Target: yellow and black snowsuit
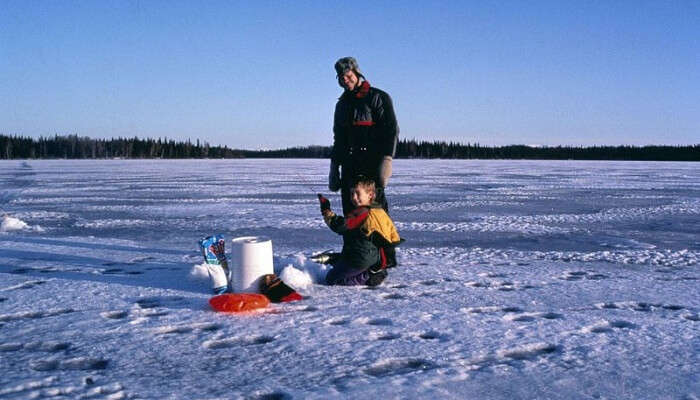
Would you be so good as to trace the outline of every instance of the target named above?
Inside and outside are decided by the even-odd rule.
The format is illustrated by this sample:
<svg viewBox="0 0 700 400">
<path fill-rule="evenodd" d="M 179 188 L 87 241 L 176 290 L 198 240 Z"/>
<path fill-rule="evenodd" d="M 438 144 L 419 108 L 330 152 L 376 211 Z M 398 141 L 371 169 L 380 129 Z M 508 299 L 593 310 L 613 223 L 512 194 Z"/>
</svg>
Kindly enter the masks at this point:
<svg viewBox="0 0 700 400">
<path fill-rule="evenodd" d="M 324 215 L 324 220 L 331 230 L 343 236 L 343 248 L 339 260 L 334 264 L 334 268 L 329 273 L 326 280 L 328 284 L 365 284 L 368 277 L 367 270 L 371 267 L 380 267 L 385 266 L 387 262 L 384 249 L 390 249 L 393 255 L 393 247 L 400 243 L 401 239 L 392 220 L 379 204 L 373 204 L 368 207 L 359 207 L 344 217 L 339 216 L 329 210 Z"/>
</svg>

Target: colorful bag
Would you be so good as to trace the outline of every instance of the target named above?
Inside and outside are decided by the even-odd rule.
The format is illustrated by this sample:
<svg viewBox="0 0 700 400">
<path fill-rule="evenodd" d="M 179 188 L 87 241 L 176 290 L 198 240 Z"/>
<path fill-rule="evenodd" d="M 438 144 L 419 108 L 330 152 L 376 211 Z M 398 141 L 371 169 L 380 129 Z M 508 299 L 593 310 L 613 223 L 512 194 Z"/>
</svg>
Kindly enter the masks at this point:
<svg viewBox="0 0 700 400">
<path fill-rule="evenodd" d="M 229 288 L 229 283 L 231 278 L 231 274 L 228 266 L 228 262 L 225 253 L 225 240 L 223 234 L 217 234 L 202 239 L 198 242 L 206 263 L 208 272 L 212 282 L 212 288 L 215 294 L 225 293 Z"/>
</svg>

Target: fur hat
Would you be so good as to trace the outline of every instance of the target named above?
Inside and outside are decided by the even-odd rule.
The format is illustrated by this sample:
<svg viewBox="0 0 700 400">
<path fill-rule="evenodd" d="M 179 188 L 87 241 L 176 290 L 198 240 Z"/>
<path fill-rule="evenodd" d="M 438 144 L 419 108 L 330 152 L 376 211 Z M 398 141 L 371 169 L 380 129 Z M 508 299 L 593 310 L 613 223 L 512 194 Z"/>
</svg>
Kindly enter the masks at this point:
<svg viewBox="0 0 700 400">
<path fill-rule="evenodd" d="M 338 78 L 345 74 L 348 70 L 352 70 L 359 77 L 365 77 L 361 73 L 357 62 L 355 58 L 351 57 L 343 57 L 338 60 L 335 64 L 335 68 Z"/>
</svg>

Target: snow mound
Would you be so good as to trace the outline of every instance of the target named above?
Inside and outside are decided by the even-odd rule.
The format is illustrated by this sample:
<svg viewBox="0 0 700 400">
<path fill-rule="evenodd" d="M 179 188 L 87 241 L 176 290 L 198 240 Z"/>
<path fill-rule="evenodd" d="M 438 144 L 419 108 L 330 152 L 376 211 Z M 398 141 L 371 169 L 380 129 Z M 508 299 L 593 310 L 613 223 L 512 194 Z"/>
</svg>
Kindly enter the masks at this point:
<svg viewBox="0 0 700 400">
<path fill-rule="evenodd" d="M 4 232 L 15 231 L 21 230 L 30 229 L 30 226 L 23 221 L 17 218 L 12 217 L 5 215 L 2 220 L 2 222 L 0 225 L 0 232 Z"/>
<path fill-rule="evenodd" d="M 302 290 L 307 288 L 311 286 L 314 282 L 312 277 L 309 273 L 296 268 L 291 265 L 289 265 L 283 269 L 279 276 L 281 280 L 291 287 L 297 290 Z"/>
<path fill-rule="evenodd" d="M 325 284 L 325 278 L 330 266 L 314 262 L 310 260 L 302 253 L 298 253 L 285 256 L 275 257 L 274 263 L 275 267 L 275 273 L 287 284 L 297 289 L 301 289 L 309 286 L 313 283 Z M 284 271 L 290 267 L 295 270 Z M 294 283 L 299 284 L 299 287 L 293 285 Z M 279 268 L 282 264 L 286 267 Z M 307 279 L 312 282 L 307 283 Z M 287 279 L 291 279 L 288 283 Z M 305 275 L 303 278 L 301 274 Z"/>
<path fill-rule="evenodd" d="M 202 264 L 193 265 L 191 269 L 189 274 L 189 278 L 193 280 L 205 280 L 209 279 L 209 275 L 206 263 L 202 263 Z"/>
</svg>

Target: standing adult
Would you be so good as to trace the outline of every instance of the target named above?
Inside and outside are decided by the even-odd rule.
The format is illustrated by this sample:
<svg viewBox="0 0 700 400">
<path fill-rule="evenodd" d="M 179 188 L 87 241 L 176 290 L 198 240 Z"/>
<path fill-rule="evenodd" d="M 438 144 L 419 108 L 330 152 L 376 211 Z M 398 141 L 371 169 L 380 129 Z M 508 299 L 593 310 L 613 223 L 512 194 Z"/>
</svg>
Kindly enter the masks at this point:
<svg viewBox="0 0 700 400">
<path fill-rule="evenodd" d="M 361 74 L 357 61 L 352 57 L 343 57 L 335 63 L 338 83 L 344 90 L 335 107 L 333 132 L 334 136 L 329 177 L 329 190 L 334 191 L 341 190 L 342 203 L 344 215 L 350 212 L 354 207 L 351 201 L 351 189 L 357 176 L 362 175 L 375 181 L 376 185 L 376 200 L 388 213 L 388 204 L 384 191 L 392 174 L 392 163 L 398 141 L 399 129 L 391 98 L 386 92 L 371 86 L 368 80 Z"/>
</svg>

